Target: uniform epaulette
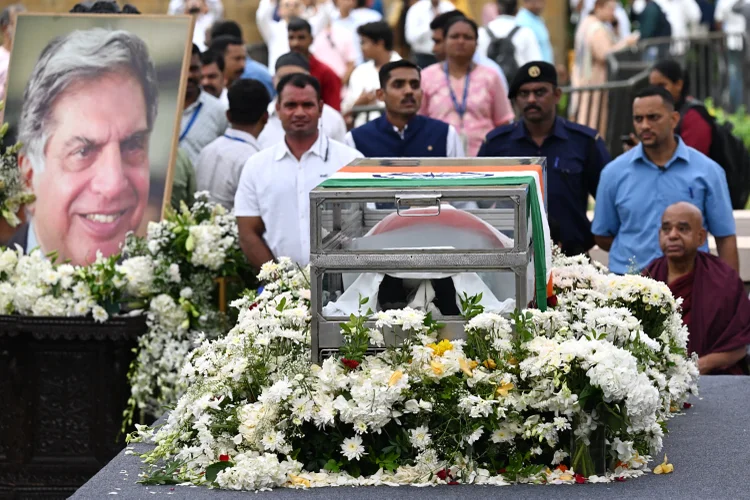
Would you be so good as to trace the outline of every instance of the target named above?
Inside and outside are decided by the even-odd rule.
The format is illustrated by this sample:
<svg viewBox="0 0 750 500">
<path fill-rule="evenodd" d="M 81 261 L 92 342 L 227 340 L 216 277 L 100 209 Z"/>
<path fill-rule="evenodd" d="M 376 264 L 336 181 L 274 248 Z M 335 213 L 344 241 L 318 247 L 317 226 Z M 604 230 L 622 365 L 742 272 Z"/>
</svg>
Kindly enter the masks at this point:
<svg viewBox="0 0 750 500">
<path fill-rule="evenodd" d="M 511 132 L 518 126 L 522 123 L 520 121 L 516 121 L 496 128 L 489 132 L 486 137 L 484 143 L 494 140 L 495 138 Z"/>
<path fill-rule="evenodd" d="M 587 136 L 592 137 L 596 139 L 600 139 L 601 137 L 597 130 L 590 127 L 567 120 L 564 120 L 564 124 L 566 128 L 570 131 L 577 132 Z"/>
</svg>

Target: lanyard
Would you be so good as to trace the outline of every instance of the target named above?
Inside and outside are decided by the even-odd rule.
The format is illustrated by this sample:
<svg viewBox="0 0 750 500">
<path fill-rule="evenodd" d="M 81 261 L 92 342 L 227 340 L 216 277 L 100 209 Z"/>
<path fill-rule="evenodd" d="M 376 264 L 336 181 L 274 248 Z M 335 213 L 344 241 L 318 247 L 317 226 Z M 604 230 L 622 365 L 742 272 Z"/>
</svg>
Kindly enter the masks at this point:
<svg viewBox="0 0 750 500">
<path fill-rule="evenodd" d="M 467 102 L 470 79 L 470 68 L 467 72 L 465 79 L 465 83 L 463 91 L 463 97 L 461 105 L 459 105 L 455 94 L 452 88 L 450 80 L 447 61 L 444 65 L 444 70 L 446 78 L 446 82 L 448 87 L 455 111 L 456 111 L 462 121 L 467 109 Z"/>
<path fill-rule="evenodd" d="M 235 137 L 230 136 L 226 134 L 224 134 L 223 137 L 224 137 L 231 140 L 241 142 L 246 144 L 250 144 L 250 142 L 241 138 Z"/>
<path fill-rule="evenodd" d="M 186 127 L 181 134 L 179 138 L 180 143 L 186 136 L 194 124 L 199 113 L 204 103 L 200 102 L 196 107 Z"/>
</svg>

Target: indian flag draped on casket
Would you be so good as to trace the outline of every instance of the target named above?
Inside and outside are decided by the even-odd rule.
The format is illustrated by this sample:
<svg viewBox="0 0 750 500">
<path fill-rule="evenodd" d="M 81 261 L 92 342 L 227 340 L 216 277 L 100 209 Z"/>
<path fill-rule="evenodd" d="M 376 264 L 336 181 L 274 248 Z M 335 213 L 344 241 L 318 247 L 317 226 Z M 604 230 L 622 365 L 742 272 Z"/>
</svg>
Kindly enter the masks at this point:
<svg viewBox="0 0 750 500">
<path fill-rule="evenodd" d="M 535 294 L 540 309 L 546 309 L 546 300 L 540 300 L 541 296 L 546 298 L 551 290 L 550 276 L 551 266 L 551 241 L 546 213 L 543 208 L 544 190 L 542 169 L 539 165 L 488 166 L 484 165 L 470 166 L 433 165 L 408 166 L 382 165 L 360 165 L 343 167 L 319 186 L 325 188 L 388 188 L 392 189 L 416 187 L 428 188 L 470 186 L 484 187 L 493 186 L 508 186 L 526 184 L 530 186 L 527 202 L 527 211 L 531 220 L 530 233 L 532 237 L 534 257 Z M 516 304 L 519 309 L 523 309 L 524 304 Z"/>
</svg>

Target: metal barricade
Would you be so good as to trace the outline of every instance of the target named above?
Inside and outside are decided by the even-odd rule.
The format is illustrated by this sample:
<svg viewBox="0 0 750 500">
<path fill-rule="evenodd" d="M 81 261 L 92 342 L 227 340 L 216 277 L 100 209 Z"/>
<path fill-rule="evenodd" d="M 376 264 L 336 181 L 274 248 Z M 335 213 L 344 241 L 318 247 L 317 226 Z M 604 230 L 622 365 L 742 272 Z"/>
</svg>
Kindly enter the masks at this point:
<svg viewBox="0 0 750 500">
<path fill-rule="evenodd" d="M 375 104 L 376 105 L 354 106 L 351 111 L 352 119 L 352 123 L 355 127 L 375 119 L 380 116 L 384 110 L 384 106 Z M 361 119 L 361 123 L 357 122 Z M 365 120 L 362 120 L 363 116 Z"/>
<path fill-rule="evenodd" d="M 718 105 L 726 108 L 729 104 L 729 48 L 743 47 L 742 51 L 744 60 L 746 43 L 728 39 L 732 36 L 738 37 L 741 35 L 727 35 L 723 33 L 706 33 L 706 34 L 677 38 L 665 37 L 642 40 L 636 45 L 613 53 L 608 56 L 608 65 L 609 81 L 614 82 L 624 80 L 651 68 L 657 60 L 669 58 L 680 62 L 687 72 L 690 95 L 701 100 L 710 98 Z"/>
<path fill-rule="evenodd" d="M 559 110 L 561 115 L 575 122 L 587 125 L 598 130 L 604 139 L 610 154 L 614 157 L 623 152 L 620 136 L 632 133 L 632 102 L 636 93 L 648 86 L 648 70 L 639 73 L 625 80 L 598 85 L 577 87 L 565 87 L 561 89 L 566 101 L 566 106 Z"/>
</svg>

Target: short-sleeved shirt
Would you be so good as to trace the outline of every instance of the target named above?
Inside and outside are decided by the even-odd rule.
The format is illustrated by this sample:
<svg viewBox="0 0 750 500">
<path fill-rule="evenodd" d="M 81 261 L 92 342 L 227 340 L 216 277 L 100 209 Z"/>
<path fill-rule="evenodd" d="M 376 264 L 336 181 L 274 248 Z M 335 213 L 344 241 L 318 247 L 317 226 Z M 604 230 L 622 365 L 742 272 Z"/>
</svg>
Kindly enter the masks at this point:
<svg viewBox="0 0 750 500">
<path fill-rule="evenodd" d="M 609 253 L 609 267 L 612 272 L 622 274 L 634 270 L 641 270 L 653 260 L 662 255 L 658 235 L 663 213 L 668 206 L 681 201 L 688 202 L 701 209 L 707 230 L 716 237 L 734 236 L 736 230 L 725 172 L 718 164 L 698 151 L 685 145 L 681 139 L 677 137 L 678 145 L 673 156 L 662 169 L 646 157 L 641 144 L 609 163 L 602 172 L 597 193 L 592 232 L 600 236 L 613 236 L 614 240 Z M 705 243 L 700 250 L 709 251 Z"/>
<path fill-rule="evenodd" d="M 356 150 L 320 134 L 318 138 L 308 151 L 304 153 L 298 162 L 284 141 L 251 157 L 244 166 L 235 198 L 235 213 L 237 217 L 260 217 L 265 225 L 264 240 L 275 257 L 286 256 L 301 265 L 309 264 L 310 244 L 310 234 L 309 193 L 328 177 L 357 158 L 363 156 Z"/>
<path fill-rule="evenodd" d="M 202 90 L 197 100 L 182 112 L 179 146 L 185 149 L 192 163 L 195 164 L 202 149 L 216 138 L 222 135 L 228 126 L 228 121 L 226 117 L 226 109 L 219 99 Z"/>
<path fill-rule="evenodd" d="M 477 156 L 492 157 L 514 156 L 519 157 L 546 157 L 547 185 L 547 202 L 549 218 L 557 223 L 560 228 L 562 249 L 567 253 L 579 253 L 587 251 L 594 245 L 590 222 L 586 214 L 589 193 L 595 196 L 601 171 L 610 160 L 610 156 L 603 141 L 594 129 L 557 117 L 551 133 L 540 146 L 532 140 L 522 120 L 494 129 L 489 133 Z"/>
<path fill-rule="evenodd" d="M 259 142 L 249 133 L 229 128 L 223 134 L 203 149 L 195 166 L 198 191 L 209 191 L 209 199 L 220 204 L 229 210 L 233 209 L 235 196 L 242 171 L 247 160 L 261 149 Z"/>
</svg>

